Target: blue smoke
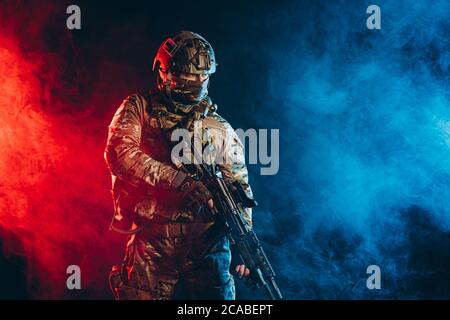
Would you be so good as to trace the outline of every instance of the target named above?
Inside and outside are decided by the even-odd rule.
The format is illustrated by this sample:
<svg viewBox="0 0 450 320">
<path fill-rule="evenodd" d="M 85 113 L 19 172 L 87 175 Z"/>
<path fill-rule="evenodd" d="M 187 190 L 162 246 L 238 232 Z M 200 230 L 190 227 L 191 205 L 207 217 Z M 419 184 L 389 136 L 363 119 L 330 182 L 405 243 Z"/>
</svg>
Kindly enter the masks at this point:
<svg viewBox="0 0 450 320">
<path fill-rule="evenodd" d="M 305 299 L 432 298 L 450 298 L 450 276 L 446 272 L 450 267 L 450 109 L 449 99 L 450 39 L 450 1 L 397 1 L 307 1 L 281 4 L 277 9 L 263 9 L 260 17 L 249 22 L 249 30 L 238 38 L 236 48 L 245 48 L 244 56 L 249 52 L 262 52 L 262 60 L 269 63 L 268 73 L 257 75 L 264 77 L 266 88 L 258 99 L 249 99 L 242 102 L 249 106 L 244 118 L 259 115 L 256 126 L 280 128 L 280 173 L 274 177 L 256 177 L 258 170 L 251 168 L 251 176 L 257 184 L 254 188 L 262 206 L 254 214 L 256 229 L 261 235 L 279 274 L 280 283 L 287 298 Z M 366 286 L 366 268 L 373 264 L 381 266 L 382 290 L 368 290 Z M 381 7 L 381 30 L 367 30 L 366 25 L 366 9 L 372 3 Z M 263 40 L 248 39 L 252 32 L 264 34 Z M 255 61 L 255 70 L 262 61 Z M 245 291 L 244 296 L 252 297 L 251 293 Z"/>
</svg>

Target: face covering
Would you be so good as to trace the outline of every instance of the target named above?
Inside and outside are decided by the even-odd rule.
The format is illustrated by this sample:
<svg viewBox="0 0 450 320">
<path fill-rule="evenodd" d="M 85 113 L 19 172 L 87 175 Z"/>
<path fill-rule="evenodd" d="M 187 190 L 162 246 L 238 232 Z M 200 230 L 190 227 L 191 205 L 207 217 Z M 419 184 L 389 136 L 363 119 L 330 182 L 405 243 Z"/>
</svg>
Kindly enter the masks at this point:
<svg viewBox="0 0 450 320">
<path fill-rule="evenodd" d="M 205 98 L 208 92 L 209 78 L 202 82 L 198 81 L 187 80 L 178 78 L 175 86 L 172 90 L 172 98 L 176 101 L 182 103 L 191 104 L 200 102 L 204 98 Z"/>
</svg>

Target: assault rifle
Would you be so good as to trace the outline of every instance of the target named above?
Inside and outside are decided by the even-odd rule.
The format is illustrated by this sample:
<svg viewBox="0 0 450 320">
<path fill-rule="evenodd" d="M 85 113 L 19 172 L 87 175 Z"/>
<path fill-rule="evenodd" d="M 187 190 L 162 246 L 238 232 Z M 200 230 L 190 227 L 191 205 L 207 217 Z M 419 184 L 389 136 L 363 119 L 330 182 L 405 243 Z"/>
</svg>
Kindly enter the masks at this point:
<svg viewBox="0 0 450 320">
<path fill-rule="evenodd" d="M 223 178 L 221 173 L 214 164 L 207 164 L 203 162 L 199 164 L 193 164 L 183 165 L 185 170 L 191 173 L 192 178 L 201 180 L 213 195 L 213 200 L 214 204 L 213 213 L 224 224 L 226 232 L 232 245 L 236 246 L 238 252 L 243 263 L 250 271 L 250 282 L 256 286 L 264 288 L 270 298 L 274 300 L 280 300 L 283 298 L 275 280 L 276 275 L 254 231 L 244 219 L 244 213 L 246 208 L 252 208 L 257 206 L 257 202 L 248 197 L 240 183 L 236 181 L 232 182 L 227 181 Z M 185 125 L 185 128 L 189 128 L 191 122 L 197 120 L 205 118 L 209 111 L 215 111 L 218 107 L 215 105 L 211 106 L 205 104 L 196 106 L 198 110 L 193 111 L 192 116 Z M 197 159 L 201 159 L 200 154 L 193 144 L 193 153 Z"/>
<path fill-rule="evenodd" d="M 256 286 L 264 288 L 269 297 L 274 300 L 278 300 L 283 298 L 275 280 L 275 273 L 255 233 L 245 220 L 243 215 L 245 208 L 252 208 L 257 205 L 256 201 L 248 197 L 240 183 L 236 181 L 232 182 L 225 181 L 222 176 L 220 171 L 215 169 L 215 165 L 201 164 L 195 165 L 197 173 L 191 176 L 201 180 L 205 184 L 212 194 L 214 203 L 213 213 L 225 224 L 226 231 L 232 245 L 235 245 L 243 263 L 250 271 L 250 282 Z"/>
</svg>

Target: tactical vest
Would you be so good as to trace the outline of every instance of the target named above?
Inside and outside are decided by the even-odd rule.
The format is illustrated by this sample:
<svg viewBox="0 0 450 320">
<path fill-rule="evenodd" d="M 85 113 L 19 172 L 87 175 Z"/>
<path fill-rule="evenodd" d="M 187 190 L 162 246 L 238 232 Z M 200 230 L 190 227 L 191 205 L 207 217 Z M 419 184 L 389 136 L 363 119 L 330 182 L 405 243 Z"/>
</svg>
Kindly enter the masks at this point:
<svg viewBox="0 0 450 320">
<path fill-rule="evenodd" d="M 142 182 L 125 180 L 113 176 L 112 183 L 112 195 L 114 203 L 114 214 L 109 228 L 120 233 L 131 234 L 136 233 L 148 224 L 157 221 L 183 221 L 192 215 L 181 206 L 181 201 L 172 190 L 154 187 Z M 141 134 L 140 149 L 155 160 L 171 166 L 175 169 L 180 169 L 172 162 L 171 155 L 172 146 L 171 137 L 173 130 L 180 128 L 192 130 L 195 123 L 203 117 L 215 113 L 217 106 L 212 104 L 210 98 L 206 98 L 192 108 L 188 113 L 174 112 L 160 94 L 157 92 L 139 96 L 144 102 L 145 110 Z"/>
</svg>

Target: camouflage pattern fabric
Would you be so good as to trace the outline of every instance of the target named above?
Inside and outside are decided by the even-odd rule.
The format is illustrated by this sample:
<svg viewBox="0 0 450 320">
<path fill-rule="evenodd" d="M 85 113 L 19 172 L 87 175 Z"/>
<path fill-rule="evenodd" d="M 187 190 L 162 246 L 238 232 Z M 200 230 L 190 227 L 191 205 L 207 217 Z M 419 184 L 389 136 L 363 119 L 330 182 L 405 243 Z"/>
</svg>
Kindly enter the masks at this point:
<svg viewBox="0 0 450 320">
<path fill-rule="evenodd" d="M 105 159 L 112 176 L 112 193 L 114 200 L 115 213 L 112 226 L 119 226 L 116 230 L 141 230 L 135 234 L 130 235 L 124 260 L 121 266 L 115 266 L 110 275 L 111 288 L 116 299 L 172 299 L 176 283 L 183 282 L 189 299 L 234 299 L 234 281 L 229 271 L 231 256 L 228 239 L 224 236 L 214 243 L 199 261 L 190 259 L 188 254 L 195 251 L 199 242 L 206 241 L 208 231 L 214 222 L 208 221 L 202 222 L 194 221 L 192 212 L 184 208 L 174 192 L 170 190 L 170 186 L 180 166 L 172 162 L 170 136 L 174 129 L 187 126 L 192 134 L 200 132 L 203 147 L 207 147 L 209 160 L 217 164 L 224 178 L 239 181 L 248 195 L 252 198 L 252 192 L 248 182 L 248 175 L 244 159 L 243 145 L 229 123 L 215 112 L 208 113 L 204 119 L 197 118 L 195 113 L 181 114 L 170 110 L 160 94 L 144 95 L 135 94 L 126 98 L 116 112 L 109 127 L 109 131 L 105 154 Z M 200 225 L 196 231 L 189 227 L 183 235 L 163 235 L 155 230 L 177 222 L 185 226 Z M 247 209 L 245 219 L 251 226 L 251 209 Z M 211 105 L 211 100 L 207 98 L 200 103 Z"/>
</svg>

